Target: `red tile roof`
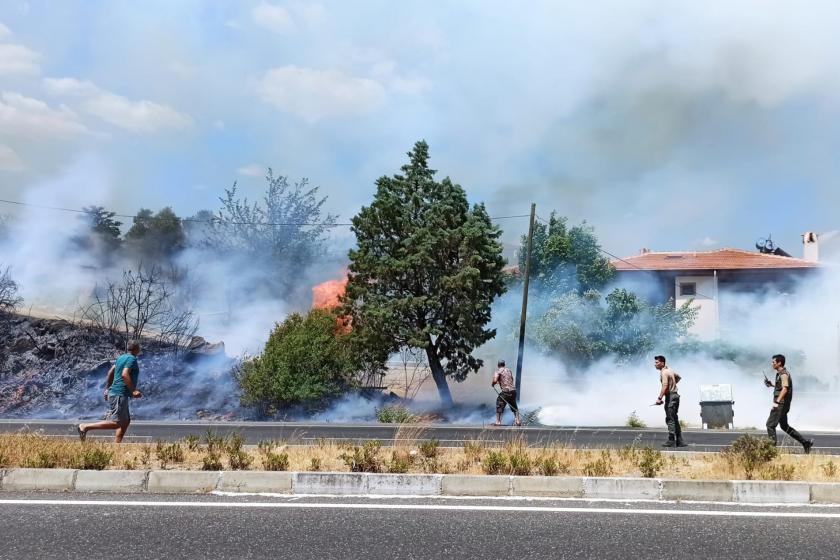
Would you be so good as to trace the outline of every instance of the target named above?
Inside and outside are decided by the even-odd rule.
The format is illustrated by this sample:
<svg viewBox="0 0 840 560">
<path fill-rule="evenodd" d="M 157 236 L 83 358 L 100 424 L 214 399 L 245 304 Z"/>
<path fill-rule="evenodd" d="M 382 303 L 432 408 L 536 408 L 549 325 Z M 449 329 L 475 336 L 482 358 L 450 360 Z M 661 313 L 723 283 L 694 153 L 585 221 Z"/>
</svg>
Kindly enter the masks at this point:
<svg viewBox="0 0 840 560">
<path fill-rule="evenodd" d="M 704 252 L 649 252 L 627 258 L 612 260 L 612 263 L 618 271 L 633 270 L 662 271 L 675 270 L 744 270 L 767 269 L 810 269 L 820 267 L 819 263 L 801 259 L 727 248 Z"/>
</svg>

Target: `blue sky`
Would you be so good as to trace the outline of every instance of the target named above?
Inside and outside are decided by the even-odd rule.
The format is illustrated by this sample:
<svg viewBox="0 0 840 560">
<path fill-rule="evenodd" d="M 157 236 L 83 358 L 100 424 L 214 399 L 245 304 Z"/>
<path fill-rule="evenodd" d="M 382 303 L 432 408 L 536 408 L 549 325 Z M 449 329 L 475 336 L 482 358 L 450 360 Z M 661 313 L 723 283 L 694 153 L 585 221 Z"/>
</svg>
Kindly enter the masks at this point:
<svg viewBox="0 0 840 560">
<path fill-rule="evenodd" d="M 266 165 L 293 178 L 306 176 L 329 197 L 328 208 L 346 219 L 371 198 L 376 177 L 396 172 L 414 141 L 424 138 L 431 144 L 432 165 L 464 186 L 473 201 L 486 201 L 492 215 L 524 214 L 533 200 L 542 215 L 552 210 L 594 224 L 607 250 L 630 255 L 642 247 L 665 250 L 752 246 L 755 239 L 769 234 L 788 251 L 798 255 L 801 232 L 838 230 L 840 110 L 840 6 L 835 2 L 784 2 L 752 1 L 701 3 L 646 0 L 596 3 L 463 1 L 459 2 L 103 1 L 44 2 L 7 0 L 0 5 L 0 198 L 23 200 L 36 191 L 41 203 L 100 203 L 124 213 L 170 205 L 181 215 L 216 206 L 216 198 L 236 180 L 250 197 L 259 194 Z M 49 201 L 40 186 L 51 181 L 70 187 Z M 506 239 L 515 239 L 526 227 L 525 222 L 505 221 Z M 76 173 L 73 181 L 55 180 Z"/>
</svg>

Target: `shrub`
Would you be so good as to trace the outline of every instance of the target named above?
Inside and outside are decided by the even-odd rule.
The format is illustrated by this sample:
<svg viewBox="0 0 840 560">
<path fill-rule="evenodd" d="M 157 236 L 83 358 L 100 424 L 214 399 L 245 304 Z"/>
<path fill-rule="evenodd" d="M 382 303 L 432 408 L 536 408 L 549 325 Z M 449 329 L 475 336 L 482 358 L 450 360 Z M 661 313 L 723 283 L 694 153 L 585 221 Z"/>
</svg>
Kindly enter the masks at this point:
<svg viewBox="0 0 840 560">
<path fill-rule="evenodd" d="M 788 481 L 792 480 L 795 473 L 795 465 L 790 465 L 777 464 L 773 465 L 769 465 L 762 471 L 763 479 L 768 480 L 775 480 Z"/>
<path fill-rule="evenodd" d="M 506 473 L 508 464 L 505 452 L 501 451 L 490 450 L 482 460 L 482 468 L 486 475 L 496 475 Z"/>
<path fill-rule="evenodd" d="M 768 438 L 762 437 L 757 437 L 747 434 L 745 434 L 736 439 L 730 446 L 723 451 L 724 458 L 732 465 L 739 465 L 744 471 L 745 476 L 748 480 L 752 480 L 754 472 L 780 455 L 777 448 Z"/>
<path fill-rule="evenodd" d="M 468 461 L 475 462 L 480 462 L 484 450 L 484 446 L 482 442 L 477 440 L 468 440 L 463 443 L 463 449 L 465 457 Z"/>
<path fill-rule="evenodd" d="M 198 450 L 200 442 L 200 438 L 194 434 L 190 434 L 184 439 L 185 445 L 186 443 L 188 451 L 194 452 Z"/>
<path fill-rule="evenodd" d="M 312 457 L 310 461 L 309 470 L 312 471 L 317 472 L 322 470 L 322 462 L 320 458 L 316 457 Z"/>
<path fill-rule="evenodd" d="M 603 450 L 599 458 L 593 461 L 586 463 L 583 467 L 583 475 L 591 477 L 607 477 L 613 474 L 612 458 L 609 450 Z"/>
<path fill-rule="evenodd" d="M 233 470 L 247 470 L 253 461 L 253 458 L 243 449 L 244 439 L 241 434 L 235 433 L 227 438 L 224 446 L 228 456 L 230 467 Z"/>
<path fill-rule="evenodd" d="M 364 369 L 363 358 L 364 353 L 356 351 L 353 333 L 341 333 L 337 326 L 338 316 L 335 310 L 313 309 L 305 315 L 293 314 L 277 325 L 271 333 L 262 354 L 243 363 L 236 377 L 242 392 L 241 401 L 244 406 L 257 406 L 266 413 L 271 414 L 285 407 L 301 404 L 316 403 L 339 395 L 351 385 L 355 374 Z"/>
<path fill-rule="evenodd" d="M 27 466 L 34 468 L 55 468 L 58 466 L 60 458 L 54 450 L 48 449 L 39 450 L 34 458 L 30 459 Z"/>
<path fill-rule="evenodd" d="M 541 475 L 546 476 L 556 476 L 560 471 L 560 466 L 557 458 L 553 455 L 546 456 L 542 456 L 537 460 L 536 465 L 537 472 Z"/>
<path fill-rule="evenodd" d="M 509 470 L 510 474 L 521 476 L 527 476 L 531 474 L 532 466 L 532 461 L 526 449 L 520 448 L 509 454 L 508 458 Z"/>
<path fill-rule="evenodd" d="M 665 459 L 663 454 L 660 450 L 655 450 L 649 447 L 643 447 L 638 454 L 637 464 L 643 477 L 648 478 L 654 478 L 661 472 L 665 465 Z"/>
<path fill-rule="evenodd" d="M 114 457 L 114 452 L 99 446 L 85 446 L 83 450 L 80 466 L 82 470 L 103 470 L 110 465 Z"/>
<path fill-rule="evenodd" d="M 626 426 L 632 428 L 646 428 L 647 426 L 645 422 L 639 418 L 635 410 L 627 417 Z"/>
<path fill-rule="evenodd" d="M 165 470 L 169 463 L 180 463 L 184 461 L 184 453 L 180 444 L 177 443 L 167 444 L 159 440 L 156 445 L 156 455 L 161 464 L 161 468 Z"/>
<path fill-rule="evenodd" d="M 428 459 L 432 459 L 438 457 L 439 445 L 439 441 L 434 438 L 430 440 L 426 441 L 419 444 L 418 448 L 422 456 Z"/>
<path fill-rule="evenodd" d="M 362 446 L 352 446 L 348 453 L 343 453 L 340 457 L 352 472 L 369 472 L 376 473 L 381 472 L 383 466 L 379 454 L 381 445 L 379 441 L 368 441 Z"/>
<path fill-rule="evenodd" d="M 388 465 L 388 472 L 390 473 L 401 474 L 408 473 L 413 462 L 410 454 L 398 451 L 394 451 L 392 454 L 391 460 Z"/>
<path fill-rule="evenodd" d="M 148 444 L 144 444 L 141 448 L 141 454 L 140 459 L 141 465 L 145 468 L 149 468 L 151 464 L 151 459 L 152 447 Z"/>
<path fill-rule="evenodd" d="M 270 451 L 263 455 L 262 462 L 264 470 L 269 471 L 288 471 L 290 464 L 289 455 L 285 452 L 277 453 Z M 320 470 L 318 469 L 310 469 L 313 470 Z"/>
<path fill-rule="evenodd" d="M 824 475 L 828 478 L 834 478 L 837 474 L 838 469 L 836 465 L 832 460 L 827 463 L 821 465 Z M 2 462 L 0 462 L 0 466 L 2 466 Z"/>
<path fill-rule="evenodd" d="M 385 423 L 415 423 L 418 421 L 418 417 L 410 412 L 408 409 L 402 406 L 386 406 L 381 408 L 376 409 L 375 414 L 378 422 Z"/>
</svg>

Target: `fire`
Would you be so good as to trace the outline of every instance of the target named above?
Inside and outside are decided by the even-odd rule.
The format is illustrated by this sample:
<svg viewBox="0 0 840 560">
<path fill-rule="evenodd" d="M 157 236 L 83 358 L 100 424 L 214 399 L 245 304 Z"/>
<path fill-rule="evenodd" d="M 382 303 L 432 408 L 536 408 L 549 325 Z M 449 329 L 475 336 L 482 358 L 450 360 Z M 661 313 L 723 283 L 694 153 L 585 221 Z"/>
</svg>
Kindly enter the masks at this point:
<svg viewBox="0 0 840 560">
<path fill-rule="evenodd" d="M 312 306 L 313 309 L 332 309 L 340 306 L 340 298 L 345 294 L 348 278 L 345 273 L 344 279 L 336 280 L 330 280 L 317 285 L 312 288 L 313 299 Z M 351 320 L 349 317 L 336 317 L 336 335 L 344 335 L 350 333 L 352 329 Z"/>
<path fill-rule="evenodd" d="M 340 297 L 344 295 L 348 279 L 346 276 L 342 279 L 338 280 L 329 280 L 313 287 L 312 292 L 313 297 L 312 306 L 313 309 L 331 309 L 339 306 L 340 302 Z"/>
</svg>

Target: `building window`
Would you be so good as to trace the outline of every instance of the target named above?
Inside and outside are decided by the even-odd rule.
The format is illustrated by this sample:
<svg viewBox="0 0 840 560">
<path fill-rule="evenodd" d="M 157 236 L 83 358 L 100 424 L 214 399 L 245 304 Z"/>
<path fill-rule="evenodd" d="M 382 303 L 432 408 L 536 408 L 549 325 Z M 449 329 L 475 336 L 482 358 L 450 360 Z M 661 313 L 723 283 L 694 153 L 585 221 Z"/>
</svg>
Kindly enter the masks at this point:
<svg viewBox="0 0 840 560">
<path fill-rule="evenodd" d="M 679 285 L 679 296 L 696 296 L 697 292 L 696 291 L 696 283 L 690 282 L 692 283 L 685 283 L 681 282 Z"/>
</svg>

